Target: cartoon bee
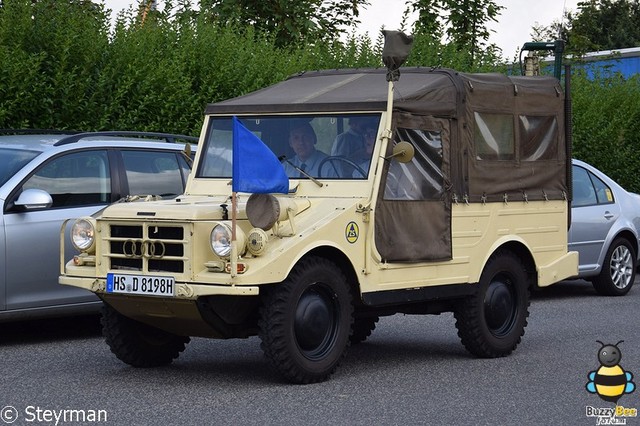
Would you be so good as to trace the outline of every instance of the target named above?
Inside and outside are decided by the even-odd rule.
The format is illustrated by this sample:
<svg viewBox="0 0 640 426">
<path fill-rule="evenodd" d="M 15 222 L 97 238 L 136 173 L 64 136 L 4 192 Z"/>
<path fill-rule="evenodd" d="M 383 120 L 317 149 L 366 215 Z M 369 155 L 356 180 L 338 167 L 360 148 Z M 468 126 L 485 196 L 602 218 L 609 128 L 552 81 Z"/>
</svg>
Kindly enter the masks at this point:
<svg viewBox="0 0 640 426">
<path fill-rule="evenodd" d="M 601 367 L 596 371 L 591 371 L 588 375 L 589 381 L 586 385 L 586 388 L 589 393 L 597 393 L 600 398 L 606 401 L 617 403 L 618 399 L 625 393 L 632 393 L 635 389 L 635 384 L 632 382 L 633 374 L 629 372 L 625 372 L 619 364 L 622 355 L 618 345 L 624 341 L 620 341 L 614 345 L 609 344 L 607 345 L 600 341 L 595 341 L 603 346 L 598 350 L 598 357 Z"/>
</svg>

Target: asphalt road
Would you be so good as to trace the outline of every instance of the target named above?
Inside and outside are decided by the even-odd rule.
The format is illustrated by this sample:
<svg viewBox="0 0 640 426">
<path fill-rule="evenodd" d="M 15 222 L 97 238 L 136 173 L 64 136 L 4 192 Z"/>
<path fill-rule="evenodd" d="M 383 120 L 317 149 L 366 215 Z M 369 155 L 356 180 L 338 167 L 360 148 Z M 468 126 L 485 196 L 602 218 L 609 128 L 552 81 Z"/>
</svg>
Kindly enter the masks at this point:
<svg viewBox="0 0 640 426">
<path fill-rule="evenodd" d="M 14 424 L 78 424 L 79 416 L 85 415 L 85 424 L 104 423 L 115 425 L 370 425 L 597 425 L 599 418 L 586 416 L 587 407 L 604 408 L 615 407 L 585 390 L 589 372 L 600 368 L 597 356 L 600 346 L 596 340 L 614 344 L 623 339 L 621 366 L 635 375 L 636 386 L 640 383 L 640 283 L 625 298 L 598 297 L 587 282 L 564 282 L 533 295 L 528 326 L 523 341 L 511 356 L 499 359 L 477 359 L 466 353 L 457 336 L 452 315 L 383 317 L 369 341 L 353 347 L 335 375 L 324 384 L 294 385 L 284 383 L 270 368 L 259 347 L 259 338 L 223 341 L 194 338 L 180 358 L 170 366 L 156 369 L 136 369 L 119 362 L 102 341 L 97 318 L 38 321 L 0 325 L 1 376 L 0 381 L 0 422 L 15 420 Z M 617 404 L 630 408 L 640 408 L 640 390 L 622 396 Z M 640 425 L 640 417 L 626 417 L 626 425 Z"/>
</svg>

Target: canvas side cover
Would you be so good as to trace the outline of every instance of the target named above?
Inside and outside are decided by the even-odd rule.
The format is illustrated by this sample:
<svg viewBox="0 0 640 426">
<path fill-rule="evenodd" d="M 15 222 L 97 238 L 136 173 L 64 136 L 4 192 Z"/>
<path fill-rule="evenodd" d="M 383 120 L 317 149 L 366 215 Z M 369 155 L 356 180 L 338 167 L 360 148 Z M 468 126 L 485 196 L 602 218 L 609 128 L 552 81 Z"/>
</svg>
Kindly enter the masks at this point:
<svg viewBox="0 0 640 426">
<path fill-rule="evenodd" d="M 485 202 L 510 200 L 564 199 L 567 193 L 566 170 L 567 165 L 565 139 L 564 106 L 564 93 L 558 81 L 551 77 L 509 77 L 499 74 L 461 74 L 466 97 L 464 116 L 461 120 L 461 143 L 467 150 L 468 194 L 469 202 Z"/>
<path fill-rule="evenodd" d="M 397 262 L 411 262 L 445 260 L 452 258 L 451 231 L 451 206 L 449 190 L 450 184 L 450 119 L 414 115 L 407 113 L 396 113 L 394 120 L 394 136 L 385 156 L 390 157 L 394 145 L 400 141 L 410 142 L 415 147 L 415 156 L 409 163 L 401 163 L 395 160 L 385 162 L 381 185 L 375 210 L 375 244 L 379 253 L 384 261 Z"/>
<path fill-rule="evenodd" d="M 564 199 L 567 193 L 566 170 L 567 165 L 564 122 L 564 93 L 558 81 L 550 77 L 510 77 L 499 74 L 457 74 L 448 74 L 461 92 L 457 98 L 458 114 L 452 116 L 432 115 L 418 109 L 395 109 L 393 143 L 407 139 L 417 150 L 413 162 L 403 165 L 393 161 L 385 163 L 375 216 L 375 244 L 383 260 L 413 262 L 451 259 L 451 201 L 453 196 L 473 202 L 494 202 L 554 199 Z M 391 188 L 400 176 L 400 191 L 392 192 Z M 389 146 L 387 156 L 392 154 Z"/>
</svg>

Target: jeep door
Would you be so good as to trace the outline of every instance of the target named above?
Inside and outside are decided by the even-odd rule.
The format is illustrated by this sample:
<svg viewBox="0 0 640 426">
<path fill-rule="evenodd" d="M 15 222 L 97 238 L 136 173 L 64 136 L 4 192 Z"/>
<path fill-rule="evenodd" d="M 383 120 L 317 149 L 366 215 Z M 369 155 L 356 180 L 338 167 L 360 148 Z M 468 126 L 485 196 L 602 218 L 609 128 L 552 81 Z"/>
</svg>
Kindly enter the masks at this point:
<svg viewBox="0 0 640 426">
<path fill-rule="evenodd" d="M 447 260 L 452 258 L 451 227 L 451 204 L 448 192 L 450 168 L 449 159 L 449 132 L 450 124 L 448 120 L 407 114 L 398 114 L 396 127 L 393 140 L 387 150 L 386 157 L 390 158 L 394 144 L 403 141 L 410 142 L 416 153 L 410 162 L 402 163 L 392 158 L 385 163 L 376 207 L 375 226 L 375 245 L 382 260 L 393 262 L 415 262 Z"/>
</svg>

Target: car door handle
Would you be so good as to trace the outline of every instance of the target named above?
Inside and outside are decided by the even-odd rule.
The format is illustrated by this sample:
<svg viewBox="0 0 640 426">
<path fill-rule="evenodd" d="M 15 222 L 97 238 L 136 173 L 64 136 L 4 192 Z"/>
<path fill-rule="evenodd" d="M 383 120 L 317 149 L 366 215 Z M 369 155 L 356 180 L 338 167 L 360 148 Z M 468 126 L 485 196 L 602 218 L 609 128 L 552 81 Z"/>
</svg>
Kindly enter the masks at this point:
<svg viewBox="0 0 640 426">
<path fill-rule="evenodd" d="M 608 211 L 607 210 L 604 214 L 604 218 L 608 220 L 614 217 L 614 214 L 613 214 Z"/>
</svg>

